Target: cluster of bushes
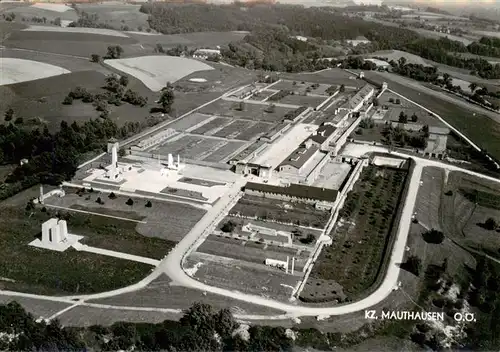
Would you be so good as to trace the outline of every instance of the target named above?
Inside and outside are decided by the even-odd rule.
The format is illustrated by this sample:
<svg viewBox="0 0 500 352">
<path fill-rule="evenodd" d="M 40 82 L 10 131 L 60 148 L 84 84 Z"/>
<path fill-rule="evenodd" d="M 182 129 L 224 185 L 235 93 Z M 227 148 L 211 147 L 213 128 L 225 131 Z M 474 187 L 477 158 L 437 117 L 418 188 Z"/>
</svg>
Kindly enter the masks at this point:
<svg viewBox="0 0 500 352">
<path fill-rule="evenodd" d="M 100 117 L 105 118 L 109 117 L 109 108 L 108 104 L 119 106 L 124 102 L 143 107 L 147 104 L 147 98 L 142 97 L 136 92 L 126 88 L 128 84 L 129 80 L 127 76 L 123 76 L 119 77 L 113 74 L 106 77 L 106 83 L 105 87 L 106 91 L 102 93 L 93 94 L 85 88 L 79 86 L 73 89 L 65 98 L 62 103 L 66 105 L 71 105 L 75 99 L 87 103 L 93 103 L 97 111 L 101 112 Z"/>
<path fill-rule="evenodd" d="M 292 120 L 292 121 L 306 110 L 307 110 L 307 106 L 302 106 L 298 108 L 285 114 L 284 118 L 288 120 Z"/>
<path fill-rule="evenodd" d="M 278 101 L 289 95 L 293 95 L 293 92 L 288 90 L 280 90 L 280 91 L 272 95 L 267 99 L 270 101 Z"/>
</svg>

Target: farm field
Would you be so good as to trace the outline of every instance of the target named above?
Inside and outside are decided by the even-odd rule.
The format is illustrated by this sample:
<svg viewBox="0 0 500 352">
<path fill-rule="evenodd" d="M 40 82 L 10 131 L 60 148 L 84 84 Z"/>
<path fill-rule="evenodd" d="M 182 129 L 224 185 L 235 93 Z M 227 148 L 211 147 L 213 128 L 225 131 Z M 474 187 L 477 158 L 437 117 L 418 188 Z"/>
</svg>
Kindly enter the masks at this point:
<svg viewBox="0 0 500 352">
<path fill-rule="evenodd" d="M 269 113 L 265 111 L 269 105 L 246 103 L 243 111 L 238 110 L 238 103 L 237 103 L 220 99 L 219 100 L 200 109 L 201 113 L 242 119 L 246 119 L 267 122 L 276 122 L 282 120 L 287 112 L 291 111 L 294 109 L 276 106 L 274 112 Z"/>
<path fill-rule="evenodd" d="M 428 66 L 432 66 L 427 63 L 424 59 L 417 55 L 412 54 L 404 51 L 396 50 L 380 50 L 367 55 L 367 57 L 380 57 L 386 59 L 387 62 L 394 60 L 396 63 L 401 57 L 405 57 L 407 63 L 415 64 L 419 65 Z"/>
<path fill-rule="evenodd" d="M 110 199 L 108 194 L 96 192 L 82 194 L 81 198 L 76 193 L 77 189 L 67 189 L 67 194 L 64 198 L 52 197 L 47 200 L 47 204 L 69 208 L 85 210 L 106 215 L 111 215 L 143 221 L 145 223 L 128 222 L 117 227 L 110 227 L 110 234 L 89 239 L 93 241 L 102 241 L 93 245 L 115 250 L 120 250 L 119 244 L 124 246 L 121 250 L 125 252 L 125 248 L 130 248 L 130 251 L 136 251 L 136 246 L 140 246 L 141 241 L 145 243 L 143 251 L 149 251 L 154 258 L 162 258 L 171 245 L 183 238 L 203 216 L 206 211 L 185 204 L 163 201 L 152 201 L 152 206 L 148 208 L 144 199 L 132 198 L 135 203 L 131 206 L 126 204 L 129 197 L 117 195 L 115 199 Z M 124 245 L 129 241 L 119 242 L 123 240 L 120 236 L 120 226 L 129 227 L 129 232 L 133 232 L 133 237 L 131 234 L 131 243 Z M 99 205 L 96 201 L 99 196 L 104 204 Z M 149 239 L 141 240 L 138 235 Z M 134 244 L 134 240 L 139 240 Z M 109 248 L 105 246 L 113 246 Z"/>
<path fill-rule="evenodd" d="M 431 94 L 423 90 L 417 90 L 397 82 L 391 76 L 373 72 L 366 72 L 365 75 L 369 78 L 381 83 L 384 81 L 388 82 L 390 88 L 398 92 L 408 98 L 426 107 L 439 115 L 449 123 L 481 147 L 485 149 L 496 158 L 500 160 L 500 144 L 496 142 L 500 139 L 500 125 L 483 113 L 476 113 L 472 105 L 465 103 L 459 105 L 444 99 L 439 95 L 435 93 Z"/>
<path fill-rule="evenodd" d="M 146 32 L 139 33 L 135 32 L 133 33 L 127 32 L 127 35 L 139 41 L 141 45 L 153 49 L 158 44 L 162 45 L 165 48 L 175 47 L 179 45 L 188 47 L 188 48 L 211 47 L 226 45 L 231 42 L 243 39 L 246 34 L 237 32 L 200 32 L 164 35 L 162 34 L 156 34 L 150 35 Z"/>
<path fill-rule="evenodd" d="M 260 268 L 257 266 L 246 265 L 238 261 L 230 260 L 220 260 L 217 257 L 203 260 L 204 255 L 199 258 L 199 254 L 195 253 L 188 260 L 185 266 L 192 264 L 201 263 L 199 268 L 194 275 L 197 280 L 219 287 L 257 295 L 267 297 L 278 299 L 285 301 L 290 298 L 293 289 L 299 280 L 299 276 L 288 274 L 278 269 L 265 268 Z"/>
<path fill-rule="evenodd" d="M 254 93 L 249 99 L 249 100 L 262 101 L 274 94 L 275 94 L 275 91 L 269 90 L 262 90 L 262 91 Z"/>
<path fill-rule="evenodd" d="M 96 13 L 100 22 L 104 23 L 113 28 L 120 29 L 124 26 L 127 26 L 129 30 L 134 31 L 141 29 L 146 30 L 149 26 L 147 22 L 148 17 L 147 14 L 142 13 L 139 11 L 140 5 L 125 3 L 105 3 L 96 4 L 90 3 L 79 3 L 77 6 L 80 11 L 84 11 L 90 14 Z"/>
<path fill-rule="evenodd" d="M 289 224 L 305 226 L 321 229 L 325 226 L 330 214 L 326 211 L 317 210 L 313 205 L 302 203 L 295 203 L 246 195 L 244 195 L 229 212 L 230 215 L 234 215 L 239 214 L 240 216 L 260 219 L 265 220 L 272 220 Z"/>
<path fill-rule="evenodd" d="M 398 208 L 407 173 L 407 170 L 372 166 L 368 166 L 362 172 L 360 178 L 352 190 L 339 214 L 339 220 L 331 235 L 333 243 L 323 249 L 311 272 L 311 278 L 335 282 L 342 287 L 342 292 L 349 298 L 358 295 L 367 290 L 373 285 L 382 269 L 384 258 L 387 254 L 394 218 Z M 312 285 L 311 290 L 302 292 L 301 297 L 309 301 L 323 302 L 325 299 L 321 290 L 315 291 Z"/>
<path fill-rule="evenodd" d="M 25 215 L 24 207 L 2 206 L 2 216 L 0 220 L 0 240 L 1 244 L 0 267 L 0 276 L 14 281 L 2 281 L 0 285 L 2 289 L 30 292 L 38 294 L 74 294 L 93 293 L 110 290 L 129 285 L 138 281 L 150 273 L 152 267 L 148 265 L 131 261 L 68 249 L 64 252 L 58 252 L 32 247 L 27 244 L 40 234 L 42 222 L 50 218 L 49 213 L 35 209 L 30 216 Z M 68 227 L 74 233 L 78 233 L 86 227 L 86 225 L 75 226 L 70 217 Z"/>
<path fill-rule="evenodd" d="M 130 75 L 140 80 L 150 89 L 155 92 L 159 91 L 166 86 L 167 82 L 173 83 L 178 80 L 193 73 L 198 71 L 213 70 L 213 67 L 199 61 L 191 59 L 178 57 L 154 55 L 152 56 L 146 56 L 124 59 L 105 60 L 104 62 L 114 68 L 120 71 Z"/>
<path fill-rule="evenodd" d="M 9 48 L 16 48 L 30 50 L 37 52 L 50 53 L 65 55 L 76 58 L 90 58 L 91 54 L 106 55 L 108 46 L 113 45 L 121 45 L 124 51 L 122 56 L 135 55 L 144 55 L 146 52 L 138 46 L 136 40 L 126 36 L 106 35 L 87 33 L 78 33 L 63 31 L 64 27 L 59 31 L 27 31 L 25 30 L 12 32 L 8 38 L 4 41 L 3 45 Z M 59 28 L 57 27 L 46 27 L 49 28 Z"/>
<path fill-rule="evenodd" d="M 71 72 L 61 67 L 45 63 L 29 60 L 2 57 L 0 60 L 0 69 L 2 73 L 0 77 L 0 86 L 28 81 L 36 80 L 49 77 L 66 74 Z"/>
<path fill-rule="evenodd" d="M 54 21 L 58 16 L 62 20 L 70 20 L 72 21 L 77 20 L 78 17 L 75 11 L 71 8 L 62 4 L 35 4 L 31 5 L 20 2 L 16 3 L 10 3 L 2 2 L 0 5 L 0 12 L 6 11 L 6 12 L 15 14 L 17 22 L 21 22 L 23 17 L 30 20 L 34 16 L 42 18 L 45 17 L 47 22 Z"/>
<path fill-rule="evenodd" d="M 437 168 L 425 167 L 422 172 L 421 183 L 419 190 L 418 196 L 414 211 L 414 214 L 419 223 L 426 227 L 441 230 L 441 222 L 439 209 L 441 205 L 441 198 L 443 197 L 444 181 L 445 173 L 444 175 L 444 170 Z"/>
<path fill-rule="evenodd" d="M 233 157 L 233 160 L 240 160 L 245 158 L 250 155 L 259 148 L 263 145 L 267 143 L 263 141 L 256 141 L 248 146 Z"/>
</svg>

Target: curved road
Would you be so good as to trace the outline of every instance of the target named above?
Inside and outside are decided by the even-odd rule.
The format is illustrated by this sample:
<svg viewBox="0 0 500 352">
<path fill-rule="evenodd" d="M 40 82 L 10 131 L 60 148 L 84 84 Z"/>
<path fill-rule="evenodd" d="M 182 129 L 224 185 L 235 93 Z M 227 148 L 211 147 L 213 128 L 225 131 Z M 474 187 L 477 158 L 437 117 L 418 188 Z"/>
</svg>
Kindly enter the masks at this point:
<svg viewBox="0 0 500 352">
<path fill-rule="evenodd" d="M 54 297 L 7 291 L 0 291 L 0 294 L 48 300 L 74 304 L 77 300 L 83 305 L 91 305 L 85 300 L 104 298 L 135 291 L 143 288 L 164 273 L 170 277 L 175 284 L 243 301 L 284 311 L 286 314 L 272 315 L 239 315 L 238 318 L 247 320 L 258 319 L 279 319 L 304 316 L 326 316 L 347 314 L 364 310 L 384 300 L 393 290 L 397 286 L 400 269 L 398 264 L 402 262 L 411 223 L 411 219 L 419 188 L 422 169 L 427 166 L 432 166 L 473 175 L 481 178 L 500 183 L 498 179 L 437 161 L 414 157 L 416 165 L 410 179 L 408 195 L 404 203 L 397 237 L 392 250 L 388 269 L 383 282 L 377 290 L 362 300 L 344 305 L 337 305 L 330 307 L 309 307 L 291 303 L 286 303 L 254 295 L 242 293 L 204 284 L 187 275 L 182 268 L 183 260 L 203 237 L 207 233 L 206 229 L 213 226 L 221 212 L 226 210 L 238 193 L 245 179 L 235 183 L 231 191 L 220 200 L 171 251 L 152 272 L 148 277 L 133 285 L 107 292 L 97 294 L 61 297 Z M 387 148 L 362 145 L 355 145 L 351 144 L 346 146 L 346 155 L 361 156 L 367 153 L 376 151 L 387 152 Z M 140 310 L 175 311 L 164 308 L 122 307 L 122 309 L 133 308 Z M 393 155 L 408 157 L 408 155 L 392 151 Z M 102 305 L 103 308 L 111 308 L 120 309 L 119 307 Z"/>
</svg>

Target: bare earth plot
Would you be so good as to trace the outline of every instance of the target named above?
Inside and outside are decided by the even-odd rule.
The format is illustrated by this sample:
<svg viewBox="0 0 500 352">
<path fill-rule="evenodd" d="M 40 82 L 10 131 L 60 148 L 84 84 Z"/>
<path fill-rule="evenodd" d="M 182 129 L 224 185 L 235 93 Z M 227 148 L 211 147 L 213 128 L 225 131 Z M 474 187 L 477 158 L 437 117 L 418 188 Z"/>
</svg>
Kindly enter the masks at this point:
<svg viewBox="0 0 500 352">
<path fill-rule="evenodd" d="M 187 130 L 192 127 L 197 125 L 206 120 L 210 119 L 213 116 L 209 115 L 202 114 L 195 112 L 169 125 L 168 127 L 179 131 L 183 131 Z"/>
<path fill-rule="evenodd" d="M 420 65 L 427 66 L 431 66 L 430 64 L 426 63 L 426 61 L 419 56 L 404 51 L 396 50 L 380 50 L 382 51 L 377 51 L 367 56 L 370 57 L 378 57 L 387 58 L 387 62 L 393 60 L 397 62 L 401 57 L 405 58 L 407 63 Z"/>
<path fill-rule="evenodd" d="M 246 195 L 245 194 L 230 211 L 229 214 L 233 215 L 238 214 L 241 216 L 261 219 L 266 220 L 272 220 L 290 224 L 320 228 L 324 228 L 329 217 L 329 212 L 316 209 L 313 205 L 301 203 L 295 203 Z"/>
<path fill-rule="evenodd" d="M 178 139 L 171 142 L 168 142 L 157 148 L 153 151 L 166 155 L 170 153 L 174 155 L 180 155 L 182 158 L 194 160 L 200 160 L 209 155 L 210 153 L 223 146 L 227 143 L 225 140 L 209 138 L 196 135 L 185 135 Z"/>
<path fill-rule="evenodd" d="M 295 94 L 293 95 L 289 95 L 279 100 L 280 103 L 297 105 L 300 106 L 306 106 L 314 108 L 323 102 L 327 97 L 318 97 L 306 95 L 299 95 Z"/>
<path fill-rule="evenodd" d="M 213 135 L 217 137 L 228 138 L 239 138 L 238 136 L 249 128 L 255 125 L 255 123 L 251 121 L 241 120 L 236 120 L 214 133 Z"/>
<path fill-rule="evenodd" d="M 280 314 L 281 311 L 266 307 L 259 306 L 217 295 L 187 288 L 175 285 L 165 276 L 160 276 L 145 288 L 137 291 L 107 298 L 90 301 L 94 303 L 122 306 L 155 307 L 163 308 L 186 309 L 190 307 L 196 302 L 202 302 L 210 304 L 217 309 L 228 308 L 234 313 L 245 314 Z"/>
<path fill-rule="evenodd" d="M 69 33 L 76 33 L 93 34 L 113 36 L 119 37 L 123 37 L 127 38 L 128 36 L 121 32 L 113 30 L 108 29 L 96 28 L 72 27 L 68 27 L 46 26 L 42 26 L 32 25 L 22 31 L 31 32 L 29 31 L 38 32 L 46 32 Z"/>
<path fill-rule="evenodd" d="M 414 214 L 420 223 L 431 229 L 441 230 L 441 223 L 439 213 L 439 211 L 433 211 L 430 209 L 440 209 L 441 199 L 443 195 L 444 177 L 444 170 L 436 168 L 424 167 L 422 174 L 421 183 L 416 204 L 415 207 Z"/>
<path fill-rule="evenodd" d="M 266 246 L 265 244 L 249 241 L 245 242 L 238 239 L 210 235 L 197 250 L 198 253 L 204 253 L 216 256 L 230 258 L 250 263 L 263 265 L 266 258 L 276 259 L 286 261 L 287 257 L 295 256 L 297 259 L 295 264 L 297 272 L 303 268 L 307 259 L 309 252 L 302 252 L 298 254 L 298 250 L 290 248 L 271 245 Z"/>
<path fill-rule="evenodd" d="M 340 86 L 340 85 L 344 84 L 346 88 L 351 87 L 356 87 L 360 88 L 367 83 L 363 80 L 357 79 L 357 77 L 343 70 L 336 68 L 332 68 L 324 71 L 313 73 L 297 73 L 299 74 L 286 73 L 279 75 L 284 79 L 300 82 L 317 83 L 321 84 L 336 85 Z"/>
<path fill-rule="evenodd" d="M 247 129 L 242 131 L 237 137 L 238 139 L 245 140 L 252 140 L 257 138 L 271 130 L 275 124 L 263 122 L 258 122 L 253 125 Z"/>
<path fill-rule="evenodd" d="M 301 276 L 283 273 L 280 269 L 260 268 L 244 265 L 230 261 L 223 262 L 203 260 L 201 262 L 195 255 L 184 265 L 187 266 L 201 263 L 201 264 L 193 277 L 202 282 L 224 288 L 276 299 L 283 300 L 289 299 L 293 290 Z"/>
<path fill-rule="evenodd" d="M 202 134 L 208 134 L 210 131 L 223 126 L 231 122 L 231 119 L 219 117 L 217 117 L 202 125 L 194 130 L 191 131 L 192 133 L 204 135 Z"/>
<path fill-rule="evenodd" d="M 196 60 L 178 57 L 168 56 L 144 56 L 126 59 L 105 60 L 104 62 L 116 69 L 133 76 L 142 81 L 147 87 L 153 91 L 159 91 L 166 86 L 167 82 L 174 82 L 186 76 L 198 71 L 213 70 L 213 67 Z"/>
<path fill-rule="evenodd" d="M 202 159 L 203 161 L 212 162 L 220 162 L 232 154 L 245 144 L 241 142 L 227 142 L 227 143 L 214 151 L 207 156 Z"/>
<path fill-rule="evenodd" d="M 0 78 L 0 85 L 5 85 L 35 80 L 69 73 L 71 72 L 63 68 L 45 63 L 29 60 L 1 57 L 0 60 L 0 69 L 1 73 Z"/>
</svg>

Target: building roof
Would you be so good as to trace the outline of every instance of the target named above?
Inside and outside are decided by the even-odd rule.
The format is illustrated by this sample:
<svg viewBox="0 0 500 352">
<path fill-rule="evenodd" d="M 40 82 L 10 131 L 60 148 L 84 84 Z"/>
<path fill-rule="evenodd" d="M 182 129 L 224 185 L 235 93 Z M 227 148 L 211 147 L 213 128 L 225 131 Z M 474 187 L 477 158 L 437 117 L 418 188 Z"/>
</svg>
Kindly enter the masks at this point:
<svg viewBox="0 0 500 352">
<path fill-rule="evenodd" d="M 339 191 L 331 189 L 295 184 L 291 184 L 288 186 L 284 187 L 258 183 L 249 182 L 245 185 L 245 189 L 263 192 L 266 193 L 271 193 L 287 195 L 293 197 L 309 199 L 314 199 L 322 201 L 333 202 L 336 200 L 338 192 Z"/>
<path fill-rule="evenodd" d="M 348 105 L 349 108 L 352 109 L 356 108 L 358 105 L 366 99 L 366 97 L 374 91 L 374 88 L 368 84 L 367 84 L 363 87 L 349 100 Z"/>
<path fill-rule="evenodd" d="M 320 149 L 316 146 L 311 146 L 308 148 L 305 146 L 301 146 L 295 150 L 277 167 L 286 166 L 291 166 L 299 169 L 303 167 L 307 161 Z"/>
<path fill-rule="evenodd" d="M 446 127 L 442 127 L 430 126 L 429 129 L 429 133 L 432 134 L 446 135 L 450 133 L 450 129 Z"/>
<path fill-rule="evenodd" d="M 336 130 L 336 127 L 332 125 L 328 124 L 322 124 L 316 131 L 313 135 L 309 137 L 309 139 L 317 143 L 321 144 L 326 141 L 328 137 L 332 135 Z"/>
</svg>

